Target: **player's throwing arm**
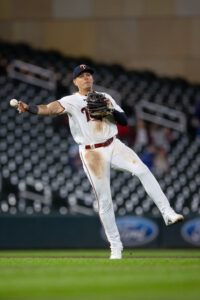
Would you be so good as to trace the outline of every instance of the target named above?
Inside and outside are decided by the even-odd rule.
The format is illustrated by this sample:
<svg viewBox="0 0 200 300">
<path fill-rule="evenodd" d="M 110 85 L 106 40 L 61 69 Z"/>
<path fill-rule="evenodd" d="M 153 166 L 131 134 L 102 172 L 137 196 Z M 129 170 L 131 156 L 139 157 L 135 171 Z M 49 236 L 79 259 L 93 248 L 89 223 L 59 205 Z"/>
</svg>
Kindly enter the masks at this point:
<svg viewBox="0 0 200 300">
<path fill-rule="evenodd" d="M 10 101 L 10 106 L 17 108 L 17 109 L 20 114 L 25 112 L 28 111 L 29 113 L 47 116 L 52 115 L 58 115 L 62 113 L 64 109 L 60 104 L 58 101 L 55 101 L 50 103 L 46 105 L 29 105 L 21 101 L 15 100 L 17 99 L 13 99 L 11 100 Z"/>
</svg>

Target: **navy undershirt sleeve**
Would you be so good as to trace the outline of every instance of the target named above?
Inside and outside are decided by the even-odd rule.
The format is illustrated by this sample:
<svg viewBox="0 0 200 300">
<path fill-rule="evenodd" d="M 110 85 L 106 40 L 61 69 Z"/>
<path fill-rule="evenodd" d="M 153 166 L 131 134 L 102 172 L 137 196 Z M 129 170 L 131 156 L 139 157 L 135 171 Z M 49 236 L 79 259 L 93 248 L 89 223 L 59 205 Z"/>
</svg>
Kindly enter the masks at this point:
<svg viewBox="0 0 200 300">
<path fill-rule="evenodd" d="M 128 124 L 126 114 L 124 112 L 120 112 L 114 109 L 113 114 L 115 120 L 119 125 L 123 126 L 127 126 Z"/>
</svg>

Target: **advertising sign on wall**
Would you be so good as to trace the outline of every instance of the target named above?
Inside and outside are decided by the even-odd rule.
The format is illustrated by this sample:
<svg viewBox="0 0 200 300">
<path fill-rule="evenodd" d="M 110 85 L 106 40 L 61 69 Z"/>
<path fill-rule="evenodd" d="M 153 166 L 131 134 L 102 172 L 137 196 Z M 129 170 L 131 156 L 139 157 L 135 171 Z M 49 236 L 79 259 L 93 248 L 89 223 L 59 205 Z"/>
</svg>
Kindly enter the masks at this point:
<svg viewBox="0 0 200 300">
<path fill-rule="evenodd" d="M 181 234 L 184 240 L 190 243 L 191 244 L 196 246 L 200 246 L 200 218 L 196 218 L 186 222 L 183 226 L 181 230 Z"/>
<path fill-rule="evenodd" d="M 156 239 L 159 233 L 159 230 L 157 224 L 153 221 L 149 219 L 142 217 L 138 217 L 128 216 L 126 217 L 121 217 L 116 219 L 117 226 L 119 231 L 122 242 L 124 246 L 131 247 L 139 246 L 147 244 L 151 242 Z M 105 239 L 106 239 L 103 229 L 102 228 L 101 234 L 104 240 Z"/>
</svg>

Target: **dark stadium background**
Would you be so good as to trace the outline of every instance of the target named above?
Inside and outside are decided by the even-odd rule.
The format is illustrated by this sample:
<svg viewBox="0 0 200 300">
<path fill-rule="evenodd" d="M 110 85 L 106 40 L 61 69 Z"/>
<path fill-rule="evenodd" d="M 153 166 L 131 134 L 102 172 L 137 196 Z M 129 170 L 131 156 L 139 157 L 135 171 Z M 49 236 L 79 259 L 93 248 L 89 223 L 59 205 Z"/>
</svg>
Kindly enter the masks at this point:
<svg viewBox="0 0 200 300">
<path fill-rule="evenodd" d="M 109 92 L 127 113 L 129 125 L 125 130 L 119 127 L 119 137 L 137 152 L 157 177 L 172 206 L 185 217 L 185 221 L 167 230 L 156 207 L 147 196 L 138 180 L 127 173 L 123 173 L 112 170 L 111 175 L 112 196 L 119 227 L 124 237 L 125 246 L 151 248 L 169 247 L 188 248 L 200 246 L 200 103 L 200 40 L 199 36 L 200 18 L 200 5 L 198 1 L 128 1 L 124 0 L 112 1 L 97 0 L 77 1 L 26 1 L 22 0 L 6 1 L 0 0 L 0 245 L 0 249 L 81 248 L 104 248 L 108 246 L 105 240 L 97 214 L 97 204 L 93 192 L 81 166 L 77 148 L 70 135 L 67 117 L 40 117 L 27 114 L 19 115 L 9 104 L 10 99 L 15 98 L 31 104 L 45 104 L 73 92 L 72 75 L 73 68 L 79 64 L 85 63 L 90 65 L 96 70 L 95 79 L 96 89 Z M 145 133 L 145 140 L 140 139 L 140 132 Z"/>
</svg>

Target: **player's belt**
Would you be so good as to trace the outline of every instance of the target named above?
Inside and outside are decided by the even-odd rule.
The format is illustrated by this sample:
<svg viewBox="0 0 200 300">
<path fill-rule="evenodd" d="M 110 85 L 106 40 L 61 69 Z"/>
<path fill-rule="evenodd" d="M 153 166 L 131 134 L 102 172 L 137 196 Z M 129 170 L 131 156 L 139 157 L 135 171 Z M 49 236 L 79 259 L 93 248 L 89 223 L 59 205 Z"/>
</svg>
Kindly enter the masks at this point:
<svg viewBox="0 0 200 300">
<path fill-rule="evenodd" d="M 114 138 L 113 137 L 109 139 L 105 142 L 97 144 L 91 145 L 87 145 L 86 144 L 85 149 L 92 149 L 101 147 L 105 147 L 109 145 L 113 142 Z"/>
</svg>

